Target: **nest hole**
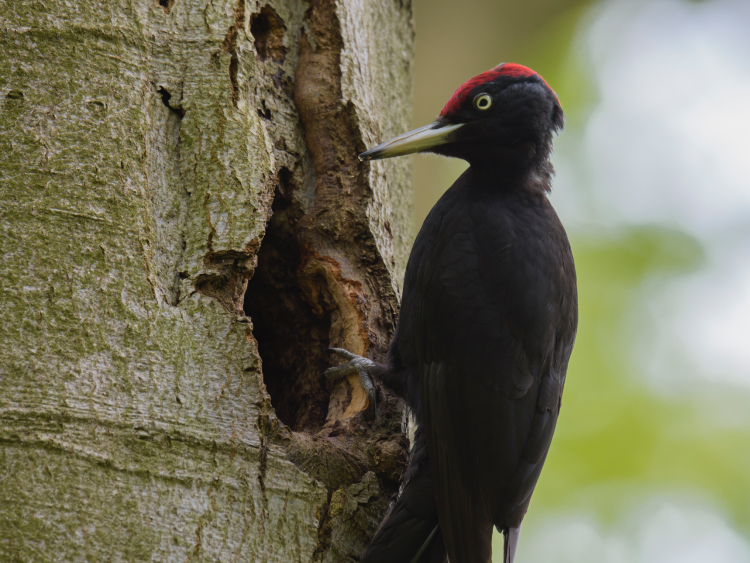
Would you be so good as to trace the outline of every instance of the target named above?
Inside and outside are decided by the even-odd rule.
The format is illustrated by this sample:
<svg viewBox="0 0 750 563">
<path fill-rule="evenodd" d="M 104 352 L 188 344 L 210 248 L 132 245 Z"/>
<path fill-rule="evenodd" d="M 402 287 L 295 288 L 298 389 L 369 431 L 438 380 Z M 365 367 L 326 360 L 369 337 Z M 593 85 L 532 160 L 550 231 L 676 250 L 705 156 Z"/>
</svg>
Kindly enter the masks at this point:
<svg viewBox="0 0 750 563">
<path fill-rule="evenodd" d="M 286 196 L 291 188 L 291 175 L 288 170 L 282 169 L 272 205 L 273 214 L 267 225 L 266 231 L 258 256 L 257 266 L 245 292 L 244 311 L 252 320 L 262 366 L 264 381 L 277 415 L 281 421 L 295 431 L 316 430 L 323 426 L 327 414 L 329 397 L 323 373 L 330 363 L 327 352 L 331 322 L 330 312 L 316 315 L 312 307 L 303 297 L 298 280 L 298 269 L 302 259 L 302 250 L 295 234 L 295 227 L 303 213 Z"/>
</svg>

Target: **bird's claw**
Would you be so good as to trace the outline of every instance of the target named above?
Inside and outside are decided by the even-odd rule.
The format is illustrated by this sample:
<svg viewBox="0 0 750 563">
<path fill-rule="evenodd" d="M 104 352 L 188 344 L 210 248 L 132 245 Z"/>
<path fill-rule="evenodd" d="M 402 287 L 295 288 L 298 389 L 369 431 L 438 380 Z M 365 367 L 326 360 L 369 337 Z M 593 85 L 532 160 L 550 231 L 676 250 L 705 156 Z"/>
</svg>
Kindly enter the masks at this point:
<svg viewBox="0 0 750 563">
<path fill-rule="evenodd" d="M 347 363 L 329 368 L 324 373 L 325 377 L 330 380 L 335 380 L 348 375 L 357 375 L 361 384 L 367 395 L 369 400 L 369 405 L 366 414 L 369 419 L 374 419 L 376 415 L 376 393 L 374 384 L 369 371 L 377 365 L 366 357 L 359 356 L 341 348 L 329 348 L 327 351 L 338 355 L 349 361 Z"/>
</svg>

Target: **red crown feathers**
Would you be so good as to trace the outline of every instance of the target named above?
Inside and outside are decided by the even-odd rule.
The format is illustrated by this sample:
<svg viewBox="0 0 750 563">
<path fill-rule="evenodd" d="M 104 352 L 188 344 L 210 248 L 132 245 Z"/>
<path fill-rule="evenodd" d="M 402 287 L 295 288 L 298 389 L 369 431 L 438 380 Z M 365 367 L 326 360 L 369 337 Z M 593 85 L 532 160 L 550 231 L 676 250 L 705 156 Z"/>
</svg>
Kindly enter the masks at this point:
<svg viewBox="0 0 750 563">
<path fill-rule="evenodd" d="M 534 71 L 527 67 L 513 63 L 503 63 L 493 68 L 470 79 L 458 88 L 446 104 L 440 114 L 440 116 L 445 116 L 457 111 L 474 88 L 485 83 L 495 81 L 499 76 L 516 77 L 538 76 L 549 88 L 549 85 Z"/>
</svg>

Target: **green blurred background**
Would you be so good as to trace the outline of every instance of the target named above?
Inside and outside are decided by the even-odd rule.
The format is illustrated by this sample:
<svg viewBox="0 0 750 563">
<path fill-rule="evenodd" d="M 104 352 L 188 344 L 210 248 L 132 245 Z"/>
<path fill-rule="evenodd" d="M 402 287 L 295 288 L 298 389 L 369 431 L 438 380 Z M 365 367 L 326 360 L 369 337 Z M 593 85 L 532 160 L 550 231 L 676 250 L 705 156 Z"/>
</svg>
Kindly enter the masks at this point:
<svg viewBox="0 0 750 563">
<path fill-rule="evenodd" d="M 467 79 L 502 62 L 518 62 L 537 70 L 558 94 L 567 116 L 566 132 L 555 142 L 556 179 L 552 199 L 571 237 L 579 277 L 580 323 L 555 440 L 524 524 L 517 562 L 718 562 L 750 562 L 750 302 L 750 7 L 748 0 L 620 0 L 604 1 L 550 0 L 414 0 L 417 46 L 414 94 L 414 127 L 430 123 L 456 88 Z M 415 158 L 415 231 L 436 201 L 466 166 L 463 162 L 421 155 Z M 501 538 L 496 535 L 495 554 L 501 553 Z"/>
</svg>

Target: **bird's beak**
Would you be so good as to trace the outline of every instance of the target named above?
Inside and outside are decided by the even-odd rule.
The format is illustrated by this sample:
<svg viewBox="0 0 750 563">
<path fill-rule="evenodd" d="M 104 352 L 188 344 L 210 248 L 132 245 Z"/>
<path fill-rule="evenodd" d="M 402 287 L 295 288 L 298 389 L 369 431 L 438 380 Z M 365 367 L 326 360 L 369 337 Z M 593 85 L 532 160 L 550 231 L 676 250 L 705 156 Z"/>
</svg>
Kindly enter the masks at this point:
<svg viewBox="0 0 750 563">
<path fill-rule="evenodd" d="M 360 160 L 372 160 L 388 158 L 405 155 L 421 151 L 450 142 L 453 133 L 464 124 L 444 124 L 436 121 L 435 123 L 416 129 L 370 149 L 359 155 Z"/>
</svg>

